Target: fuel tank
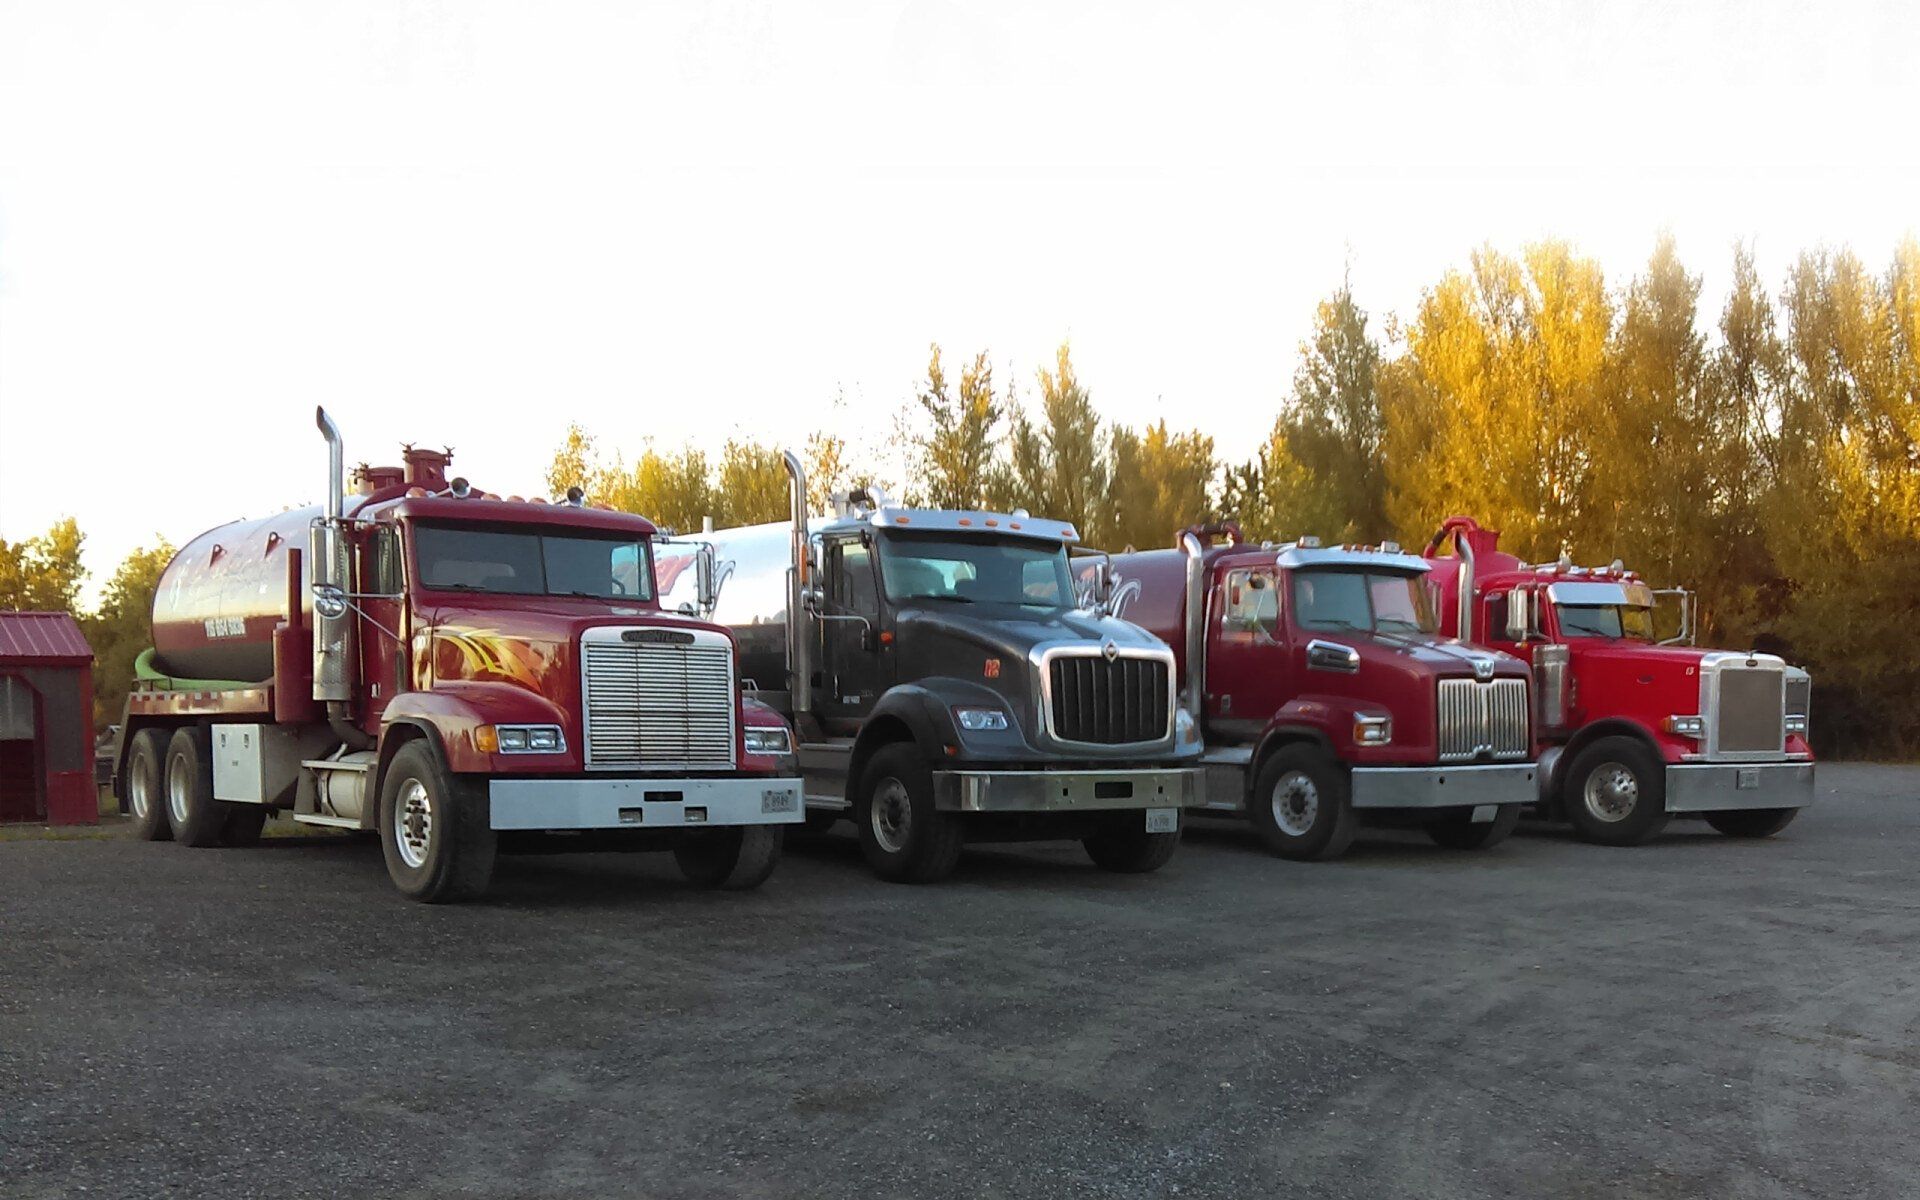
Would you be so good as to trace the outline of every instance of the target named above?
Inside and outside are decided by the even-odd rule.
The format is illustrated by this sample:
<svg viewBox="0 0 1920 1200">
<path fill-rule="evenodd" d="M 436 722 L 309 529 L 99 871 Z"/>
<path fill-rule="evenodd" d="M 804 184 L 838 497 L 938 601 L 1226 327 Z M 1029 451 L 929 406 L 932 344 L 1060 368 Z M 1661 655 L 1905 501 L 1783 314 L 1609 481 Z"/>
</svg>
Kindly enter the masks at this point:
<svg viewBox="0 0 1920 1200">
<path fill-rule="evenodd" d="M 317 506 L 219 526 L 194 538 L 176 553 L 159 580 L 151 618 L 157 668 L 171 675 L 191 678 L 261 682 L 273 675 L 273 630 L 284 618 L 289 599 L 288 551 L 305 547 L 310 523 L 322 514 Z M 296 595 L 304 613 L 309 605 L 304 566 Z"/>
</svg>

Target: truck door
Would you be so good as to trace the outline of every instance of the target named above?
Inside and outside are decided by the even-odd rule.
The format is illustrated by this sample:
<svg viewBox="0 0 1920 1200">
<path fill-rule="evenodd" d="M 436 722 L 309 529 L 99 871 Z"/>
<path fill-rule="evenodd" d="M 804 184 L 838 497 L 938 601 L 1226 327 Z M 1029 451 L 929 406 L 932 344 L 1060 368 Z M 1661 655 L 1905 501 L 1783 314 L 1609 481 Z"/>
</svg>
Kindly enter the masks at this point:
<svg viewBox="0 0 1920 1200">
<path fill-rule="evenodd" d="M 411 687 L 404 613 L 404 566 L 398 529 L 389 525 L 376 525 L 363 544 L 358 605 L 360 610 L 358 635 L 367 725 L 375 725 L 392 696 Z"/>
<path fill-rule="evenodd" d="M 830 733 L 852 734 L 887 686 L 879 640 L 880 610 L 872 547 L 858 536 L 825 539 L 822 545 L 822 563 L 825 576 L 820 619 L 815 622 L 820 673 L 816 702 Z"/>
<path fill-rule="evenodd" d="M 1287 696 L 1288 655 L 1281 637 L 1279 585 L 1273 569 L 1237 568 L 1224 572 L 1209 613 L 1207 707 L 1209 730 L 1226 741 L 1256 738 Z"/>
</svg>

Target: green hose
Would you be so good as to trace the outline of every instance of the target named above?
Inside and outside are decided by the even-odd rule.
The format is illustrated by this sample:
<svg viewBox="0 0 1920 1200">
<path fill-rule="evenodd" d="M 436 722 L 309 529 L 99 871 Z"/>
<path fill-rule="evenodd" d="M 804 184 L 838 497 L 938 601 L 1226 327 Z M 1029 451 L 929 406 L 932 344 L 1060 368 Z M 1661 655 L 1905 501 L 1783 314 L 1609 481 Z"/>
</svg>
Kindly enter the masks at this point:
<svg viewBox="0 0 1920 1200">
<path fill-rule="evenodd" d="M 259 684 L 245 681 L 196 679 L 173 676 L 157 670 L 154 665 L 156 654 L 154 648 L 148 647 L 137 656 L 134 665 L 135 681 L 159 685 L 165 690 L 198 691 L 217 691 L 242 689 L 260 686 Z"/>
</svg>

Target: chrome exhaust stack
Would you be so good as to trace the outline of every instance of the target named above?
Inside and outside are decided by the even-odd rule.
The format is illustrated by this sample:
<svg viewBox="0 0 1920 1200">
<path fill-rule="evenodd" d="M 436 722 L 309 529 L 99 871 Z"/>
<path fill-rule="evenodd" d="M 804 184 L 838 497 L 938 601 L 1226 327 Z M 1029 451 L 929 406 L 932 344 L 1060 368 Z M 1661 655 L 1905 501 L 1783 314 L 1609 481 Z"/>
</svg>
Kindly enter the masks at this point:
<svg viewBox="0 0 1920 1200">
<path fill-rule="evenodd" d="M 1456 638 L 1462 641 L 1472 641 L 1473 588 L 1475 581 L 1475 563 L 1474 552 L 1464 529 L 1459 526 L 1460 518 L 1451 518 L 1433 535 L 1428 546 L 1429 552 L 1437 552 L 1445 545 L 1449 534 L 1453 539 L 1456 561 L 1456 580 L 1458 592 L 1456 607 Z"/>
<path fill-rule="evenodd" d="M 344 443 L 337 426 L 323 408 L 316 407 L 316 424 L 328 444 L 328 475 L 324 518 L 311 524 L 308 563 L 313 620 L 313 699 L 326 705 L 329 725 L 351 749 L 369 749 L 373 741 L 350 721 L 356 652 L 352 616 L 351 565 L 344 518 Z"/>
<path fill-rule="evenodd" d="M 783 459 L 790 481 L 790 505 L 792 525 L 788 585 L 786 636 L 790 702 L 793 713 L 797 716 L 811 711 L 811 671 L 808 639 L 804 621 L 809 612 L 808 519 L 808 491 L 805 470 L 799 458 L 791 452 L 784 452 Z"/>
<path fill-rule="evenodd" d="M 1205 690 L 1205 559 L 1206 545 L 1194 531 L 1187 531 L 1180 535 L 1180 547 L 1185 555 L 1185 612 L 1183 629 L 1186 681 L 1182 702 L 1198 729 L 1202 724 Z"/>
</svg>

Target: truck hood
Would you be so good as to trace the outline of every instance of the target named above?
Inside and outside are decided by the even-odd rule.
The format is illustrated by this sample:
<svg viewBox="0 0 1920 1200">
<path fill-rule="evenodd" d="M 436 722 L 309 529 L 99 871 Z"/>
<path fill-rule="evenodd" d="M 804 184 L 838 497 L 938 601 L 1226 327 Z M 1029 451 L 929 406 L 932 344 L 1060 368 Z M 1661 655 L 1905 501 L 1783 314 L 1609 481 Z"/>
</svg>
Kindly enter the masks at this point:
<svg viewBox="0 0 1920 1200">
<path fill-rule="evenodd" d="M 416 658 L 416 679 L 423 665 L 431 682 L 467 681 L 511 684 L 556 701 L 577 697 L 579 686 L 578 642 L 583 631 L 594 627 L 706 629 L 731 637 L 721 627 L 635 606 L 630 612 L 617 612 L 600 602 L 571 601 L 565 598 L 516 597 L 514 606 L 447 604 L 424 610 L 414 629 L 413 647 Z"/>
<path fill-rule="evenodd" d="M 968 605 L 937 603 L 900 608 L 896 619 L 902 638 L 954 639 L 1006 657 L 1024 659 L 1030 650 L 1041 644 L 1063 642 L 1087 642 L 1098 646 L 1109 640 L 1122 649 L 1163 649 L 1165 643 L 1131 623 L 1084 610 L 1037 610 L 1023 606 L 990 604 Z"/>
<path fill-rule="evenodd" d="M 1436 635 L 1383 635 L 1328 630 L 1322 639 L 1352 646 L 1361 653 L 1363 661 L 1389 666 L 1406 675 L 1475 676 L 1477 664 L 1491 662 L 1494 676 L 1525 675 L 1527 666 L 1518 659 L 1503 652 Z"/>
</svg>

